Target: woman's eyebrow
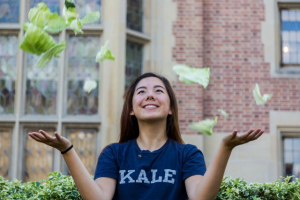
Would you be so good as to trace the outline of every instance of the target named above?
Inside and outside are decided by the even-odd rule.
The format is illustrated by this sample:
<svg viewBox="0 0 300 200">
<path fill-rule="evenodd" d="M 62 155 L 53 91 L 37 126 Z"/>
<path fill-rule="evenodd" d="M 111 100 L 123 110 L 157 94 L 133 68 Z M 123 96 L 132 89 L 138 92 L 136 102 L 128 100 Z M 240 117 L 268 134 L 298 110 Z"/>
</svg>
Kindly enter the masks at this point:
<svg viewBox="0 0 300 200">
<path fill-rule="evenodd" d="M 164 89 L 165 91 L 165 88 L 163 86 L 159 85 L 155 85 L 154 88 L 158 88 L 159 87 Z M 139 87 L 136 89 L 136 91 L 140 89 L 147 89 L 147 87 L 143 86 Z"/>
</svg>

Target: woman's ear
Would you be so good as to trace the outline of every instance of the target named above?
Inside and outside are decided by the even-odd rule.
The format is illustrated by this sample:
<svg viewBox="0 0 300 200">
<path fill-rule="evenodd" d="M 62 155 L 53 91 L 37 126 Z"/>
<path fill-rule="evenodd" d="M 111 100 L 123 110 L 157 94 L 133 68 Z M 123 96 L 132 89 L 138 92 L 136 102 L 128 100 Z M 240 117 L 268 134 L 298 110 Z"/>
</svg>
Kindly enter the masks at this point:
<svg viewBox="0 0 300 200">
<path fill-rule="evenodd" d="M 131 111 L 130 114 L 132 116 L 134 116 L 135 115 L 133 111 Z"/>
<path fill-rule="evenodd" d="M 172 110 L 169 110 L 169 113 L 167 114 L 172 115 Z"/>
</svg>

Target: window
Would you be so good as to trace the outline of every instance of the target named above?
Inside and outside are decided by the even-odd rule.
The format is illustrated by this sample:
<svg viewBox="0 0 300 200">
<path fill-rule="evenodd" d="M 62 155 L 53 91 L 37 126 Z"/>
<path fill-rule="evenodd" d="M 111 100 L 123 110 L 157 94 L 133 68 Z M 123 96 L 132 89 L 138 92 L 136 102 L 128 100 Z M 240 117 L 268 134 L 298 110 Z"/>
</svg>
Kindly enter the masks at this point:
<svg viewBox="0 0 300 200">
<path fill-rule="evenodd" d="M 1 0 L 0 3 L 0 23 L 18 23 L 19 21 L 19 16 L 20 0 Z"/>
<path fill-rule="evenodd" d="M 53 171 L 53 159 L 54 149 L 51 147 L 35 141 L 31 138 L 27 136 L 28 131 L 29 132 L 38 131 L 40 127 L 44 125 L 40 124 L 42 125 L 34 127 L 28 127 L 24 128 L 23 137 L 23 144 L 24 150 L 23 152 L 22 179 L 24 182 L 31 181 L 38 181 L 44 179 L 46 179 L 47 175 Z M 49 134 L 54 132 L 56 128 L 45 128 L 44 131 L 45 131 Z"/>
<path fill-rule="evenodd" d="M 126 83 L 125 85 L 126 89 L 137 76 L 141 75 L 143 68 L 143 45 L 135 42 L 127 41 L 126 44 Z"/>
<path fill-rule="evenodd" d="M 292 67 L 290 66 L 299 67 L 300 65 L 300 9 L 298 8 L 287 7 L 287 8 L 283 7 L 282 6 L 280 10 L 281 22 L 281 66 L 284 67 Z"/>
<path fill-rule="evenodd" d="M 283 152 L 284 168 L 284 176 L 290 176 L 294 175 L 293 180 L 295 180 L 295 178 L 300 178 L 300 138 L 284 137 L 283 140 L 283 146 L 284 154 Z"/>
<path fill-rule="evenodd" d="M 95 170 L 97 159 L 97 153 L 95 141 L 96 139 L 96 135 L 98 131 L 96 128 L 86 128 L 82 129 L 78 128 L 78 129 L 71 128 L 67 128 L 66 130 L 68 137 L 74 146 L 75 150 L 89 172 L 93 175 Z M 65 174 L 69 173 L 67 168 L 65 164 Z"/>
<path fill-rule="evenodd" d="M 144 18 L 143 0 L 127 0 L 127 28 L 140 32 L 143 32 L 143 16 Z"/>
<path fill-rule="evenodd" d="M 96 145 L 99 141 L 99 137 L 101 118 L 99 108 L 100 96 L 99 89 L 101 85 L 99 64 L 95 60 L 96 53 L 100 50 L 100 41 L 103 30 L 100 20 L 96 23 L 83 25 L 84 35 L 74 35 L 73 31 L 67 29 L 53 36 L 56 42 L 66 41 L 67 48 L 60 54 L 60 58 L 53 58 L 45 68 L 38 68 L 34 66 L 39 57 L 19 50 L 20 39 L 24 36 L 21 23 L 26 22 L 28 10 L 41 2 L 45 3 L 51 11 L 61 13 L 65 1 L 55 0 L 30 0 L 26 1 L 8 0 L 0 0 L 0 122 L 0 148 L 0 175 L 7 179 L 18 179 L 24 181 L 36 181 L 48 178 L 45 176 L 53 171 L 64 171 L 61 156 L 56 156 L 60 153 L 47 145 L 36 142 L 28 136 L 28 132 L 36 131 L 42 129 L 51 134 L 56 131 L 73 141 L 75 147 L 91 174 L 93 174 L 95 162 L 99 149 Z M 101 0 L 76 0 L 77 10 L 81 18 L 91 11 L 101 11 Z M 83 90 L 83 86 L 86 79 L 93 79 L 97 81 L 97 88 L 88 93 Z M 17 163 L 11 162 L 10 156 L 14 156 Z M 73 129 L 65 129 L 67 123 Z M 12 141 L 13 133 L 15 138 L 20 138 Z M 19 13 L 26 13 L 24 17 Z M 11 125 L 8 129 L 7 124 Z"/>
<path fill-rule="evenodd" d="M 9 174 L 11 161 L 11 151 L 12 133 L 12 129 L 10 128 L 0 128 L 0 168 L 0 172 L 1 176 L 7 179 L 9 178 Z"/>
</svg>

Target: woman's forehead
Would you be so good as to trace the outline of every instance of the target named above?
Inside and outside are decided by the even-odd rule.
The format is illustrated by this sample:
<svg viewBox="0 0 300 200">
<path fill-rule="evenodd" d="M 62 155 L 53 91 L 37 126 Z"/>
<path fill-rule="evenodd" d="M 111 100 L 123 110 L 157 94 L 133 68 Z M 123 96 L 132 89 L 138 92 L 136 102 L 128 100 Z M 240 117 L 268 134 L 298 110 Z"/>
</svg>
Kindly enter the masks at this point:
<svg viewBox="0 0 300 200">
<path fill-rule="evenodd" d="M 146 78 L 145 78 L 139 81 L 138 84 L 137 84 L 135 89 L 139 88 L 140 87 L 144 87 L 148 88 L 149 87 L 151 88 L 157 85 L 159 85 L 163 87 L 164 89 L 165 87 L 165 86 L 163 82 L 158 78 L 154 77 L 148 77 Z"/>
</svg>

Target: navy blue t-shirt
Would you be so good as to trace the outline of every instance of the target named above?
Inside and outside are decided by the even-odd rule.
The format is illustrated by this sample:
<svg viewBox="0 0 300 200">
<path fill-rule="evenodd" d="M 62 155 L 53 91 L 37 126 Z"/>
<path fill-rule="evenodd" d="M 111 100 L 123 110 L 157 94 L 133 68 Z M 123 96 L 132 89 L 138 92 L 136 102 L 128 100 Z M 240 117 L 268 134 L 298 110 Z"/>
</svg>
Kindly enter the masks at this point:
<svg viewBox="0 0 300 200">
<path fill-rule="evenodd" d="M 104 149 L 99 158 L 94 178 L 95 179 L 102 177 L 109 177 L 117 180 L 116 190 L 113 199 L 117 200 L 122 199 L 134 199 L 157 200 L 162 199 L 167 200 L 184 199 L 188 199 L 185 187 L 184 180 L 189 177 L 195 175 L 204 175 L 206 168 L 204 158 L 202 153 L 196 146 L 188 144 L 181 144 L 170 139 L 159 149 L 152 152 L 145 150 L 140 150 L 136 142 L 136 139 L 121 144 L 117 143 L 110 145 Z"/>
</svg>

